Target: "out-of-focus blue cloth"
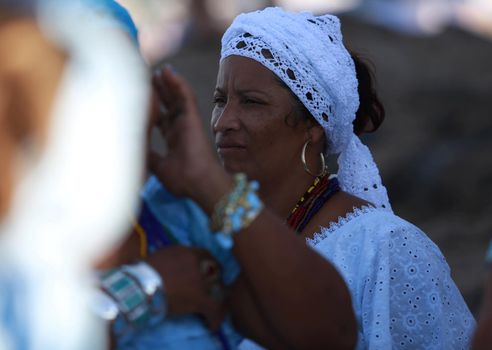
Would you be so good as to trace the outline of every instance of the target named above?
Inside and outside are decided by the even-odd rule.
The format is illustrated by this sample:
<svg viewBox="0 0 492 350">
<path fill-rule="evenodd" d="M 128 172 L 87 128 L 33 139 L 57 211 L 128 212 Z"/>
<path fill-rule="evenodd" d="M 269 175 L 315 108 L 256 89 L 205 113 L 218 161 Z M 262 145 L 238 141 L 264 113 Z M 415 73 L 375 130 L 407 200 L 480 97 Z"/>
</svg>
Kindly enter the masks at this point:
<svg viewBox="0 0 492 350">
<path fill-rule="evenodd" d="M 206 249 L 218 260 L 222 268 L 224 282 L 227 286 L 234 281 L 239 272 L 239 266 L 231 252 L 222 248 L 218 243 L 209 228 L 209 219 L 201 209 L 191 200 L 184 198 L 178 198 L 173 195 L 154 177 L 150 177 L 142 192 L 142 197 L 154 215 L 177 240 L 182 245 L 198 247 Z M 129 340 L 117 347 L 121 349 L 171 349 L 204 350 L 235 349 L 242 338 L 234 329 L 229 320 L 225 321 L 221 329 L 222 341 L 228 344 L 224 347 L 219 336 L 211 333 L 200 318 L 192 315 L 166 319 L 153 327 L 149 327 L 137 333 Z"/>
<path fill-rule="evenodd" d="M 167 228 L 180 244 L 189 246 L 193 246 L 203 248 L 207 250 L 221 263 L 223 270 L 224 283 L 228 286 L 236 278 L 240 267 L 230 251 L 222 248 L 209 228 L 209 219 L 199 206 L 191 200 L 186 198 L 179 198 L 170 193 L 159 181 L 156 177 L 152 176 L 146 183 L 142 192 L 142 196 L 155 216 L 163 226 Z"/>
<path fill-rule="evenodd" d="M 117 2 L 113 0 L 84 0 L 82 1 L 95 10 L 99 10 L 111 15 L 132 38 L 136 42 L 138 43 L 138 30 L 132 18 L 127 10 Z"/>
<path fill-rule="evenodd" d="M 18 271 L 12 265 L 5 264 L 0 270 L 0 349 L 7 344 L 12 345 L 15 349 L 22 350 L 26 350 L 32 347 L 29 337 L 30 331 L 26 321 L 23 317 L 29 310 L 29 306 L 25 305 L 25 301 L 29 300 L 26 296 L 28 289 L 25 282 L 26 275 Z"/>
</svg>

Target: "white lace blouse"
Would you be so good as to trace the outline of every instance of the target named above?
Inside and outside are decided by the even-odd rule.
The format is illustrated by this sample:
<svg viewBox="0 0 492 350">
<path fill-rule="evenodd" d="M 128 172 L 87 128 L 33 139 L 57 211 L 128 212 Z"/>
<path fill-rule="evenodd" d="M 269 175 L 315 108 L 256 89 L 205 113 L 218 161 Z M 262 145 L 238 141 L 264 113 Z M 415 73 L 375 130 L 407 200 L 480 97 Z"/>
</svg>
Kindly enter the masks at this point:
<svg viewBox="0 0 492 350">
<path fill-rule="evenodd" d="M 354 309 L 358 324 L 358 348 L 381 349 L 399 348 L 404 349 L 467 349 L 475 321 L 450 275 L 450 269 L 439 249 L 420 229 L 387 211 L 367 207 L 358 210 L 327 228 L 322 228 L 308 243 L 337 267 L 344 278 L 350 290 Z"/>
<path fill-rule="evenodd" d="M 450 269 L 438 247 L 418 228 L 388 211 L 365 206 L 328 227 L 322 227 L 313 239 L 307 239 L 307 243 L 335 265 L 348 285 L 358 325 L 358 336 L 357 349 L 467 349 L 475 325 L 475 321 L 450 275 Z M 249 341 L 245 341 L 240 348 L 245 349 L 258 348 Z"/>
</svg>

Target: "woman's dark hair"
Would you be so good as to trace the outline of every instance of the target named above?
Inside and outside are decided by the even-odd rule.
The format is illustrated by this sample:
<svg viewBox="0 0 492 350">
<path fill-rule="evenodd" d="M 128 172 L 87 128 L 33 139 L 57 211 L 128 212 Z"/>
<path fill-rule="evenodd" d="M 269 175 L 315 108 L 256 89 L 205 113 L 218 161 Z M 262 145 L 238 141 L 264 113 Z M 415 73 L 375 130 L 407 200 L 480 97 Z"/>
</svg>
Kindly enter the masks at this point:
<svg viewBox="0 0 492 350">
<path fill-rule="evenodd" d="M 358 90 L 360 103 L 358 111 L 356 113 L 356 117 L 353 123 L 354 127 L 354 132 L 357 136 L 365 132 L 375 132 L 381 125 L 385 118 L 385 109 L 377 94 L 375 84 L 375 79 L 374 74 L 368 62 L 366 62 L 358 55 L 352 52 L 351 55 L 355 63 L 356 75 L 358 82 Z"/>
<path fill-rule="evenodd" d="M 360 135 L 363 133 L 370 133 L 376 131 L 384 121 L 385 117 L 385 109 L 376 92 L 374 74 L 369 64 L 362 59 L 356 54 L 352 52 L 351 55 L 355 64 L 356 75 L 358 82 L 358 91 L 360 103 L 358 111 L 356 113 L 356 117 L 353 122 L 355 135 Z M 295 125 L 302 120 L 312 120 L 311 114 L 298 98 L 280 78 L 276 77 L 278 82 L 292 94 L 294 102 L 292 113 L 286 119 L 286 123 L 290 125 Z"/>
</svg>

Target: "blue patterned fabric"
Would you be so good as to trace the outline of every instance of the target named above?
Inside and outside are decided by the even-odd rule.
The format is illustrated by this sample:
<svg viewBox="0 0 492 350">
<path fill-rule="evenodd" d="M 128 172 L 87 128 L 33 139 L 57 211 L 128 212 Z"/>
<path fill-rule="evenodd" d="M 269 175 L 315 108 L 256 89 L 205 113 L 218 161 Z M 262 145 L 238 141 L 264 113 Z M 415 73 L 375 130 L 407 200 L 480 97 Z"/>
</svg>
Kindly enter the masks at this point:
<svg viewBox="0 0 492 350">
<path fill-rule="evenodd" d="M 218 261 L 221 265 L 225 284 L 229 285 L 234 281 L 239 272 L 239 265 L 230 251 L 221 248 L 214 235 L 210 232 L 208 216 L 192 201 L 188 199 L 176 197 L 166 190 L 163 186 L 155 177 L 151 177 L 146 183 L 142 192 L 142 197 L 145 204 L 178 244 L 203 248 L 209 251 Z M 182 317 L 168 318 L 153 327 L 149 327 L 137 333 L 129 340 L 117 347 L 121 349 L 171 349 L 207 350 L 236 349 L 242 338 L 234 329 L 229 320 L 225 321 L 219 333 L 215 334 L 211 333 L 198 316 L 184 316 Z"/>
</svg>

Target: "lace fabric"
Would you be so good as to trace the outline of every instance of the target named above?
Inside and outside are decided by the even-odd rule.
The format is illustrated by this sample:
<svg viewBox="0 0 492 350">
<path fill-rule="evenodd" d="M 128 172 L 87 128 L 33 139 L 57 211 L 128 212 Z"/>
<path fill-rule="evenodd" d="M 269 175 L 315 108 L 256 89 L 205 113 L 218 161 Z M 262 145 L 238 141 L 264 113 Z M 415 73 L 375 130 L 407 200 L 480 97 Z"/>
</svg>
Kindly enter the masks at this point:
<svg viewBox="0 0 492 350">
<path fill-rule="evenodd" d="M 450 275 L 450 269 L 439 249 L 420 229 L 387 211 L 371 207 L 362 207 L 326 227 L 321 227 L 319 232 L 311 239 L 307 240 L 308 244 L 329 260 L 336 266 L 348 285 L 350 291 L 359 329 L 357 349 L 468 349 L 475 321 Z"/>
</svg>

